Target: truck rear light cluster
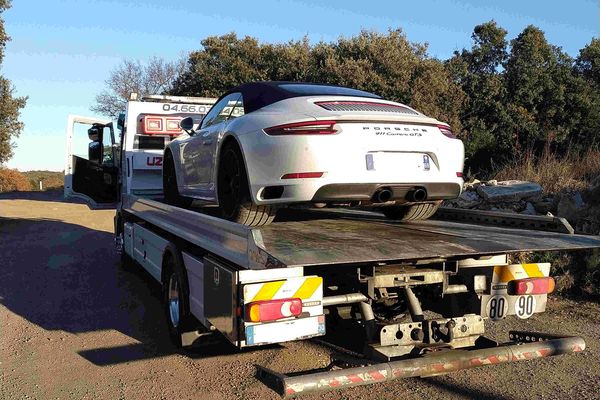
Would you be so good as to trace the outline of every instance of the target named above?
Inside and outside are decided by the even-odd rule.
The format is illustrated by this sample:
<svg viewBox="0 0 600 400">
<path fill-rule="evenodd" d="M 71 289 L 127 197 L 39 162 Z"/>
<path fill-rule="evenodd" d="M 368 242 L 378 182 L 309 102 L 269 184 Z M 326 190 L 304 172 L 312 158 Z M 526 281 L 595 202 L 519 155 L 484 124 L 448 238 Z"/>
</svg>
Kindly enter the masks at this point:
<svg viewBox="0 0 600 400">
<path fill-rule="evenodd" d="M 180 117 L 167 117 L 152 115 L 146 115 L 139 118 L 139 130 L 141 134 L 152 135 L 167 135 L 176 136 L 182 133 L 182 131 L 179 125 L 182 118 Z"/>
<path fill-rule="evenodd" d="M 454 139 L 456 139 L 456 137 L 450 127 L 451 126 L 445 125 L 436 125 L 437 127 L 441 132 L 443 134 L 447 137 Z"/>
<path fill-rule="evenodd" d="M 302 300 L 298 298 L 287 298 L 289 299 L 265 300 L 253 302 L 246 305 L 246 321 L 251 322 L 265 322 L 278 320 L 280 319 L 299 316 L 302 312 Z"/>
<path fill-rule="evenodd" d="M 528 295 L 547 294 L 552 292 L 555 287 L 555 280 L 551 277 L 541 277 L 537 278 L 528 278 L 509 281 L 507 287 L 507 293 L 510 295 Z"/>
<path fill-rule="evenodd" d="M 312 135 L 335 134 L 339 131 L 335 127 L 336 121 L 308 121 L 304 122 L 301 122 L 279 125 L 264 129 L 264 132 L 271 136 L 292 135 Z"/>
</svg>

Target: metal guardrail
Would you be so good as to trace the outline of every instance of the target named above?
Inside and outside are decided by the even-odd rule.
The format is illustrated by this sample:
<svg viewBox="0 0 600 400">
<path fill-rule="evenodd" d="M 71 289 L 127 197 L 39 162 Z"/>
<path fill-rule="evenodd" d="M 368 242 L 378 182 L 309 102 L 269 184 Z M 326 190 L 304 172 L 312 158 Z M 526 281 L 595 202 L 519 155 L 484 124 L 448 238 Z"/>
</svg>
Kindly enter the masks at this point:
<svg viewBox="0 0 600 400">
<path fill-rule="evenodd" d="M 287 374 L 282 374 L 261 366 L 257 366 L 257 378 L 284 397 L 295 397 L 299 395 L 312 392 L 333 390 L 382 382 L 403 378 L 432 376 L 482 366 L 528 360 L 564 354 L 582 352 L 585 348 L 585 341 L 580 337 L 567 337 L 529 332 L 512 331 L 508 333 L 512 341 L 504 344 L 493 346 L 495 342 L 487 341 L 489 347 L 471 349 L 447 350 L 432 352 L 420 357 L 382 363 L 366 365 L 348 368 L 338 368 L 333 361 L 328 367 L 317 372 Z"/>
</svg>

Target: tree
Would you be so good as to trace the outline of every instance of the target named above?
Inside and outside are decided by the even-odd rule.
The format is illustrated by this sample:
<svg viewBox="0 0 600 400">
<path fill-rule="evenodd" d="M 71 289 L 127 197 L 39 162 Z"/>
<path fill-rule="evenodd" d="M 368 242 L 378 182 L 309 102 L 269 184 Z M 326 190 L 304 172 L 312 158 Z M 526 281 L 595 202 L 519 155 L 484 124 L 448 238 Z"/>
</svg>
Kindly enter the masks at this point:
<svg viewBox="0 0 600 400">
<path fill-rule="evenodd" d="M 23 123 L 19 121 L 20 114 L 20 110 L 25 106 L 27 97 L 14 97 L 14 88 L 9 80 L 0 74 L 0 165 L 12 158 L 14 145 L 13 140 L 19 136 L 24 127 Z M 0 0 L 0 66 L 4 58 L 4 50 L 7 42 L 11 39 L 6 33 L 4 27 L 4 21 L 1 17 L 1 14 L 11 7 L 10 1 L 6 0 Z"/>
<path fill-rule="evenodd" d="M 176 78 L 182 74 L 185 63 L 184 59 L 173 62 L 169 62 L 159 57 L 153 57 L 146 64 L 138 60 L 125 60 L 113 70 L 111 72 L 109 77 L 105 83 L 108 88 L 96 96 L 96 104 L 91 107 L 92 111 L 114 118 L 124 111 L 126 103 L 129 98 L 131 93 L 135 92 L 141 97 L 146 95 L 157 94 L 163 94 L 169 92 Z"/>
<path fill-rule="evenodd" d="M 490 168 L 493 161 L 501 162 L 503 155 L 509 155 L 512 144 L 510 133 L 504 129 L 507 121 L 506 94 L 504 79 L 501 69 L 507 57 L 507 31 L 497 25 L 494 20 L 475 26 L 472 36 L 473 44 L 470 50 L 464 49 L 460 52 L 455 52 L 452 58 L 447 61 L 445 65 L 455 83 L 461 86 L 466 95 L 466 99 L 460 114 L 460 118 L 465 131 L 464 138 L 468 166 L 480 168 Z"/>
<path fill-rule="evenodd" d="M 540 29 L 530 25 L 511 42 L 512 47 L 505 71 L 506 78 L 507 100 L 513 121 L 512 130 L 515 135 L 517 148 L 526 151 L 532 150 L 536 151 L 543 147 L 563 142 L 569 136 L 571 117 L 567 112 L 569 104 L 567 95 L 572 84 L 572 70 L 573 60 L 559 48 L 548 43 L 543 33 Z"/>
<path fill-rule="evenodd" d="M 594 37 L 590 43 L 580 50 L 573 69 L 572 88 L 568 94 L 569 111 L 575 125 L 573 130 L 572 139 L 573 143 L 579 148 L 583 148 L 600 145 L 600 39 Z"/>
<path fill-rule="evenodd" d="M 600 38 L 593 38 L 590 43 L 580 50 L 580 53 L 576 61 L 575 67 L 577 72 L 581 74 L 584 78 L 598 89 L 600 89 Z"/>
</svg>

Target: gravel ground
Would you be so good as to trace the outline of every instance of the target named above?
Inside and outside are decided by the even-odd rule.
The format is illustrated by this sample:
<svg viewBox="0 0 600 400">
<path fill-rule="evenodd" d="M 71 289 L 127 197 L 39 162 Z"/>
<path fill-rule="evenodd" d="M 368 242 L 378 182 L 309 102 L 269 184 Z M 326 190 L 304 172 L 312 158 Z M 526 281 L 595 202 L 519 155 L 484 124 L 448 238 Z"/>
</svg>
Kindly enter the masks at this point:
<svg viewBox="0 0 600 400">
<path fill-rule="evenodd" d="M 239 352 L 220 340 L 211 340 L 199 345 L 191 355 L 178 354 L 169 343 L 159 299 L 159 287 L 141 271 L 126 272 L 119 269 L 117 259 L 113 251 L 111 210 L 90 211 L 85 205 L 61 202 L 60 193 L 18 193 L 0 195 L 0 367 L 0 399 L 118 399 L 231 399 L 278 399 L 277 395 L 254 378 L 256 363 L 284 372 L 322 367 L 328 363 L 329 349 L 310 341 Z M 588 349 L 581 354 L 481 368 L 425 379 L 409 379 L 303 397 L 312 399 L 600 399 L 600 307 L 594 303 L 576 302 L 552 298 L 545 313 L 524 321 L 513 318 L 486 326 L 490 335 L 504 341 L 509 328 L 580 335 L 586 339 Z"/>
</svg>

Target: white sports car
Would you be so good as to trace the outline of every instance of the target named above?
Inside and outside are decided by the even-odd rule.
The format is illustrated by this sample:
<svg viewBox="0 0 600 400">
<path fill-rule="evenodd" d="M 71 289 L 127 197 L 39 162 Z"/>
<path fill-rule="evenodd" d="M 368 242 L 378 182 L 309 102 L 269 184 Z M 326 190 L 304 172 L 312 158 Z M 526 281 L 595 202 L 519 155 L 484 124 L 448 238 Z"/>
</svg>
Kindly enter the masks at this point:
<svg viewBox="0 0 600 400">
<path fill-rule="evenodd" d="M 185 118 L 180 125 L 187 133 L 172 141 L 165 150 L 163 173 L 164 194 L 168 202 L 182 206 L 188 205 L 194 198 L 218 206 L 223 218 L 252 226 L 266 225 L 272 221 L 279 206 L 294 203 L 318 203 L 332 205 L 356 205 L 378 207 L 388 218 L 405 220 L 426 219 L 433 214 L 443 199 L 455 198 L 461 193 L 464 150 L 462 142 L 455 137 L 447 124 L 426 116 L 405 105 L 382 99 L 378 96 L 364 91 L 329 85 L 283 82 L 255 82 L 245 84 L 228 91 L 219 99 L 194 131 L 192 118 Z"/>
</svg>

